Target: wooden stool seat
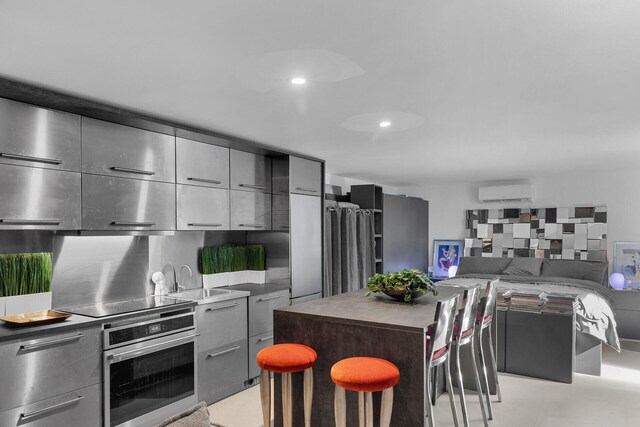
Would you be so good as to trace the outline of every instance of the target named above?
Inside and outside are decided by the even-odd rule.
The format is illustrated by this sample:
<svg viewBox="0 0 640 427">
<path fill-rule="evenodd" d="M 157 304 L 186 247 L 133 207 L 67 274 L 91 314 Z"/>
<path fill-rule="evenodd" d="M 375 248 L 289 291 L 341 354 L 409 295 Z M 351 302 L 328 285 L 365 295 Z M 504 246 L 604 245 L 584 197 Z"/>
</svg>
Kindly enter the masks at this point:
<svg viewBox="0 0 640 427">
<path fill-rule="evenodd" d="M 276 344 L 263 349 L 257 353 L 256 362 L 260 368 L 273 372 L 281 373 L 302 371 L 313 366 L 317 359 L 317 353 L 311 348 L 305 345 L 299 344 Z"/>
</svg>

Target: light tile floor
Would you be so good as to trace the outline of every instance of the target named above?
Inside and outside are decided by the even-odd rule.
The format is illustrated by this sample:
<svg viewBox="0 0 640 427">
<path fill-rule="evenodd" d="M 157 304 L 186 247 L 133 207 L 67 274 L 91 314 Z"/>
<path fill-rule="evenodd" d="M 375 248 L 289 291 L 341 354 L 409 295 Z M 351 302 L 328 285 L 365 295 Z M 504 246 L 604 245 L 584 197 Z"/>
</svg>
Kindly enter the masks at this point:
<svg viewBox="0 0 640 427">
<path fill-rule="evenodd" d="M 622 342 L 623 351 L 619 354 L 607 346 L 603 346 L 603 360 L 602 377 L 575 374 L 573 384 L 565 384 L 500 373 L 500 381 L 504 402 L 494 404 L 494 420 L 489 422 L 491 427 L 567 427 L 571 426 L 588 427 L 640 427 L 640 341 L 626 341 Z M 259 387 L 253 387 L 210 406 L 211 421 L 222 427 L 263 427 L 259 393 Z M 436 406 L 435 418 L 438 426 L 454 426 L 447 396 L 441 396 Z M 466 397 L 472 426 L 482 426 L 480 409 L 476 395 L 469 392 Z"/>
</svg>

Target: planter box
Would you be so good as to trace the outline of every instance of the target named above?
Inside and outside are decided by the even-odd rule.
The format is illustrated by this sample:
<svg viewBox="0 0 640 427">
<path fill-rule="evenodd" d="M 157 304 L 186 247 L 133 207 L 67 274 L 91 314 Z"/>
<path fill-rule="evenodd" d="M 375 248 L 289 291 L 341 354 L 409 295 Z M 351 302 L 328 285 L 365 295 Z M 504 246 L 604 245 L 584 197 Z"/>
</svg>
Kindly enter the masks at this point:
<svg viewBox="0 0 640 427">
<path fill-rule="evenodd" d="M 4 297 L 0 297 L 0 312 L 4 315 L 14 315 L 29 312 L 51 309 L 52 292 L 45 292 L 41 293 Z"/>
<path fill-rule="evenodd" d="M 262 284 L 266 283 L 266 271 L 247 270 L 246 272 L 245 270 L 247 280 L 246 281 L 247 283 Z"/>
<path fill-rule="evenodd" d="M 203 279 L 203 288 L 213 288 L 225 286 L 229 286 L 229 273 L 224 273 L 210 274 L 206 275 L 202 275 Z"/>
<path fill-rule="evenodd" d="M 247 283 L 247 270 L 243 271 L 229 272 L 229 285 L 234 285 Z"/>
</svg>

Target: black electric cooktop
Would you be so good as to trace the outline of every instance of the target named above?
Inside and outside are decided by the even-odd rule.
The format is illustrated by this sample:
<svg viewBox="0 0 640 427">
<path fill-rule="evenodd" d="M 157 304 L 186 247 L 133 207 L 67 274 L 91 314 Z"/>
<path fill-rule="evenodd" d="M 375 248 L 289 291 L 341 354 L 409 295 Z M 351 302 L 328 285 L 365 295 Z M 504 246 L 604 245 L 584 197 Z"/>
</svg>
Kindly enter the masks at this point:
<svg viewBox="0 0 640 427">
<path fill-rule="evenodd" d="M 164 296 L 160 297 L 156 296 L 150 296 L 145 298 L 98 303 L 71 307 L 61 309 L 61 311 L 94 318 L 98 318 L 121 314 L 147 310 L 160 307 L 175 306 L 189 303 L 186 301 Z"/>
</svg>

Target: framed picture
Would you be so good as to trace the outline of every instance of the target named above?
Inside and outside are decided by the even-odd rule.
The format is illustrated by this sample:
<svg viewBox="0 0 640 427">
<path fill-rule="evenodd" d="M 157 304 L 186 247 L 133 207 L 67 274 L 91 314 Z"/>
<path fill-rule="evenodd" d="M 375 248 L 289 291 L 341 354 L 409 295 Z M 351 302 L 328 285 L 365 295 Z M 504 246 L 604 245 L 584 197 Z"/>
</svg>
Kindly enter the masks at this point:
<svg viewBox="0 0 640 427">
<path fill-rule="evenodd" d="M 459 262 L 464 246 L 464 240 L 434 240 L 433 277 L 436 278 L 447 278 L 449 268 L 453 266 L 458 266 Z"/>
<path fill-rule="evenodd" d="M 615 242 L 614 265 L 614 272 L 620 273 L 624 276 L 625 280 L 624 288 L 640 288 L 640 242 Z"/>
</svg>

